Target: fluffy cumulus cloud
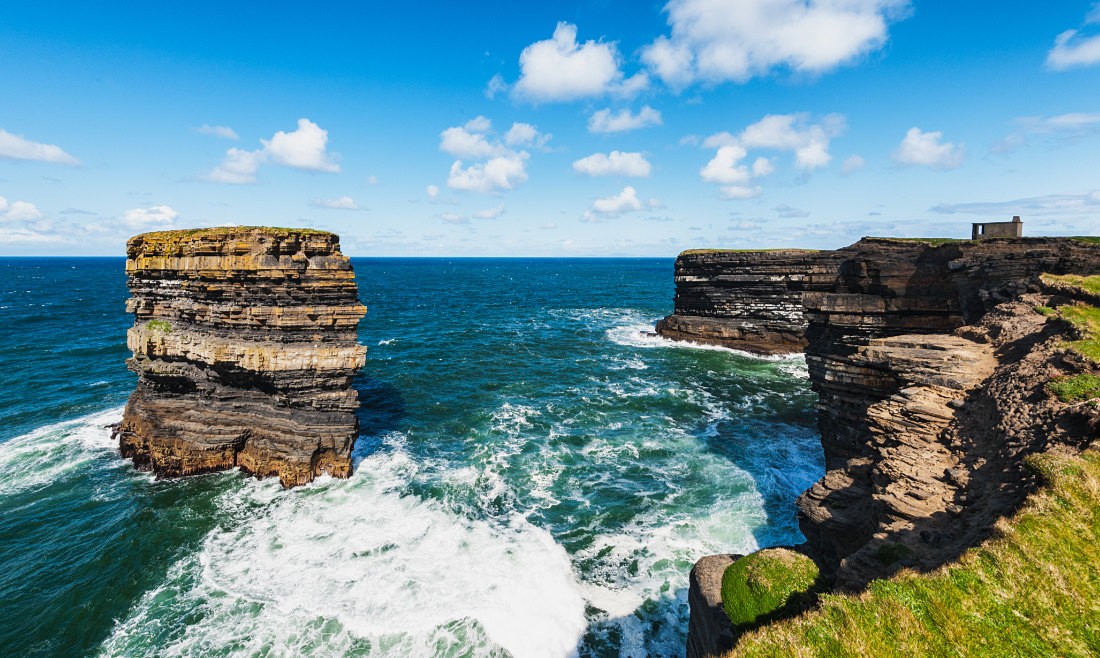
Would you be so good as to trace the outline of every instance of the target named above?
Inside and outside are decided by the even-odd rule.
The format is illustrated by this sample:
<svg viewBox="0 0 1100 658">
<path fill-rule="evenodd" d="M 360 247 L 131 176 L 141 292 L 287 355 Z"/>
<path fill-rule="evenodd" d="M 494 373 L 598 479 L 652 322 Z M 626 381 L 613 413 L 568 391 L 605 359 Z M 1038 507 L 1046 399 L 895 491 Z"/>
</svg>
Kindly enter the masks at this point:
<svg viewBox="0 0 1100 658">
<path fill-rule="evenodd" d="M 921 166 L 942 169 L 951 169 L 959 167 L 963 163 L 964 155 L 962 147 L 950 142 L 944 142 L 942 132 L 936 131 L 923 132 L 917 126 L 909 129 L 898 147 L 894 152 L 892 156 L 895 161 L 901 164 L 915 166 Z"/>
<path fill-rule="evenodd" d="M 820 74 L 849 63 L 880 48 L 888 39 L 888 24 L 908 14 L 909 0 L 740 0 L 733 2 L 714 0 L 672 0 L 665 6 L 671 33 L 659 37 L 642 51 L 642 58 L 652 72 L 673 89 L 681 89 L 693 83 L 745 82 L 754 77 L 766 75 L 778 67 L 802 73 Z"/>
<path fill-rule="evenodd" d="M 505 209 L 504 205 L 502 204 L 489 208 L 474 213 L 472 217 L 479 219 L 495 219 L 499 217 L 504 213 Z"/>
<path fill-rule="evenodd" d="M 475 163 L 467 166 L 459 159 L 451 165 L 447 183 L 453 189 L 479 192 L 485 194 L 491 194 L 504 190 L 510 190 L 527 180 L 526 163 L 528 155 L 525 151 L 492 158 L 483 163 Z"/>
<path fill-rule="evenodd" d="M 69 165 L 78 165 L 79 161 L 56 145 L 34 142 L 0 128 L 0 158 L 38 161 Z"/>
<path fill-rule="evenodd" d="M 1047 55 L 1046 64 L 1049 69 L 1059 71 L 1080 67 L 1084 67 L 1100 64 L 1100 31 L 1096 28 L 1100 23 L 1100 2 L 1096 2 L 1092 7 L 1085 20 L 1085 25 L 1080 29 L 1070 29 L 1062 32 L 1055 39 L 1054 45 Z"/>
<path fill-rule="evenodd" d="M 618 195 L 596 199 L 593 203 L 591 209 L 584 217 L 584 221 L 598 221 L 600 217 L 616 216 L 628 212 L 643 210 L 644 205 L 637 195 L 635 188 L 627 185 Z"/>
<path fill-rule="evenodd" d="M 651 171 L 651 165 L 641 152 L 627 152 L 613 151 L 607 154 L 596 153 L 573 162 L 572 166 L 575 172 L 590 176 L 605 176 L 614 175 L 636 177 L 648 177 Z"/>
<path fill-rule="evenodd" d="M 839 115 L 829 115 L 814 123 L 807 113 L 780 115 L 767 115 L 759 121 L 748 126 L 739 133 L 721 132 L 711 135 L 701 142 L 703 148 L 716 149 L 715 156 L 699 171 L 703 181 L 720 185 L 720 196 L 729 199 L 743 199 L 758 196 L 763 191 L 756 181 L 773 173 L 776 167 L 772 158 L 758 156 L 749 164 L 748 160 L 751 149 L 793 152 L 797 169 L 807 172 L 824 167 L 832 160 L 829 148 L 832 139 L 845 130 L 845 119 Z"/>
<path fill-rule="evenodd" d="M 23 222 L 36 221 L 42 219 L 44 215 L 35 204 L 24 201 L 9 201 L 0 195 L 0 221 L 9 222 Z"/>
<path fill-rule="evenodd" d="M 862 169 L 866 166 L 866 162 L 864 158 L 858 155 L 853 155 L 846 158 L 842 164 L 841 171 L 843 175 L 850 175 Z"/>
<path fill-rule="evenodd" d="M 310 205 L 315 208 L 326 209 L 349 210 L 359 210 L 357 203 L 349 196 L 343 196 L 333 199 L 315 199 L 311 201 Z"/>
<path fill-rule="evenodd" d="M 165 205 L 159 205 L 146 208 L 137 208 L 126 211 L 121 218 L 122 223 L 128 228 L 135 230 L 149 230 L 171 226 L 178 216 L 178 212 L 169 206 Z"/>
<path fill-rule="evenodd" d="M 262 148 L 255 150 L 232 148 L 228 149 L 222 163 L 203 177 L 209 181 L 232 184 L 248 184 L 256 181 L 256 174 L 261 165 L 268 162 L 295 169 L 328 173 L 336 173 L 341 170 L 327 150 L 328 132 L 306 118 L 300 118 L 297 124 L 297 129 L 290 132 L 278 131 L 268 140 L 261 139 Z"/>
<path fill-rule="evenodd" d="M 440 133 L 440 150 L 456 158 L 451 167 L 447 183 L 449 188 L 491 194 L 513 189 L 527 179 L 526 162 L 529 158 L 529 153 L 520 147 L 542 148 L 551 139 L 552 135 L 541 133 L 534 125 L 517 122 L 499 139 L 493 135 L 491 121 L 485 117 L 479 116 L 460 126 L 450 127 Z M 435 200 L 439 193 L 438 188 L 429 185 L 429 198 Z"/>
<path fill-rule="evenodd" d="M 227 126 L 205 124 L 195 129 L 197 133 L 235 141 L 239 140 L 239 135 L 231 128 Z"/>
<path fill-rule="evenodd" d="M 560 102 L 604 96 L 609 94 L 630 97 L 643 90 L 648 84 L 648 78 L 644 72 L 626 79 L 620 68 L 620 58 L 615 44 L 589 40 L 583 43 L 577 42 L 577 26 L 559 21 L 551 39 L 535 42 L 522 51 L 519 60 L 522 75 L 512 88 L 513 97 L 532 102 Z M 503 81 L 494 77 L 486 93 L 491 97 L 503 89 Z"/>
<path fill-rule="evenodd" d="M 662 125 L 662 117 L 660 112 L 646 105 L 636 115 L 628 109 L 624 109 L 614 114 L 609 108 L 600 110 L 592 114 L 588 121 L 588 131 L 595 133 L 613 133 L 630 131 L 650 126 Z"/>
</svg>

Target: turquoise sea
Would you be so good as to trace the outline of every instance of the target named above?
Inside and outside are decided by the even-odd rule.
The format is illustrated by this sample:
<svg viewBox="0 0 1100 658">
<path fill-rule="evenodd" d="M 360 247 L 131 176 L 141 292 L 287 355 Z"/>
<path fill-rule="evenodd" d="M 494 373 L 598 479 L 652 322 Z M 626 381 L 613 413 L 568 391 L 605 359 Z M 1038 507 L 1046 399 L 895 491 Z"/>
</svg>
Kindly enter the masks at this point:
<svg viewBox="0 0 1100 658">
<path fill-rule="evenodd" d="M 0 259 L 0 652 L 5 656 L 682 656 L 686 632 L 688 570 L 700 556 L 800 541 L 792 501 L 824 472 L 811 392 L 801 359 L 763 360 L 720 349 L 683 346 L 642 334 L 673 306 L 672 259 L 353 259 L 362 300 L 370 308 L 359 337 L 370 352 L 359 380 L 362 432 L 355 451 L 357 473 L 346 482 L 327 478 L 291 491 L 232 472 L 161 482 L 121 460 L 105 426 L 117 421 L 136 378 L 125 368 L 126 291 L 123 259 Z"/>
</svg>

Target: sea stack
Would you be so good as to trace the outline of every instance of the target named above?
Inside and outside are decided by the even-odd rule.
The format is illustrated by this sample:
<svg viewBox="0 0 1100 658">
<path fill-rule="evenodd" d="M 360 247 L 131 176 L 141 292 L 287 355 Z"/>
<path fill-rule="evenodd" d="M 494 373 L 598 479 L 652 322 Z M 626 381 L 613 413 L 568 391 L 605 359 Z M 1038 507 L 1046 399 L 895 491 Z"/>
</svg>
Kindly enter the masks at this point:
<svg viewBox="0 0 1100 658">
<path fill-rule="evenodd" d="M 238 467 L 259 477 L 277 475 L 285 488 L 305 484 L 324 472 L 344 479 L 352 473 L 351 452 L 358 433 L 357 396 L 351 381 L 365 362 L 366 348 L 357 343 L 357 324 L 367 309 L 360 303 L 350 261 L 340 252 L 338 235 L 317 230 L 258 227 L 223 227 L 146 233 L 128 240 L 126 269 L 131 297 L 126 308 L 136 316 L 126 340 L 134 356 L 127 362 L 139 381 L 127 404 L 119 430 L 121 453 L 139 467 L 169 478 Z"/>
</svg>

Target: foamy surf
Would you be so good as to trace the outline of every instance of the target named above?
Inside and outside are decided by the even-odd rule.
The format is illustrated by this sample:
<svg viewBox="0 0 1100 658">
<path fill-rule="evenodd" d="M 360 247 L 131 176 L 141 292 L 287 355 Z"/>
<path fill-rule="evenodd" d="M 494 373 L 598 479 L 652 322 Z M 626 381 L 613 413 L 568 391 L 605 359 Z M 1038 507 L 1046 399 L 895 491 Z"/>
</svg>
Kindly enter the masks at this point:
<svg viewBox="0 0 1100 658">
<path fill-rule="evenodd" d="M 44 426 L 0 444 L 0 496 L 39 488 L 86 467 L 91 462 L 118 448 L 116 442 L 112 440 L 109 426 L 121 419 L 123 409 L 119 407 L 67 421 Z"/>
<path fill-rule="evenodd" d="M 367 655 L 436 656 L 449 646 L 457 655 L 573 656 L 586 627 L 583 598 L 565 550 L 547 533 L 515 515 L 499 523 L 456 516 L 439 502 L 401 493 L 405 482 L 416 467 L 407 455 L 398 450 L 366 457 L 351 481 L 324 480 L 298 491 L 282 492 L 275 483 L 254 482 L 223 495 L 218 504 L 228 521 L 207 536 L 199 553 L 180 560 L 168 584 L 146 595 L 103 645 L 103 655 L 204 655 L 218 647 L 221 655 L 339 655 L 343 650 Z M 179 618 L 197 617 L 183 629 L 178 628 Z"/>
</svg>

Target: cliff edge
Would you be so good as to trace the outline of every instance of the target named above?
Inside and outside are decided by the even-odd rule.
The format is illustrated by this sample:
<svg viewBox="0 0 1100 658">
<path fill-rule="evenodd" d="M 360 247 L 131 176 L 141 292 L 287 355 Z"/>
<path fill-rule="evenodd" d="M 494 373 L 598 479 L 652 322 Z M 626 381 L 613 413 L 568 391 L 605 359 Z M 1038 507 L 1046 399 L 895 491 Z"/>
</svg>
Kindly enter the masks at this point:
<svg viewBox="0 0 1100 658">
<path fill-rule="evenodd" d="M 126 269 L 131 297 L 126 308 L 136 316 L 126 340 L 134 355 L 127 364 L 138 376 L 138 385 L 128 401 L 118 432 L 120 451 L 139 468 L 152 470 L 160 476 L 181 476 L 238 467 L 259 477 L 276 475 L 285 487 L 305 484 L 321 473 L 347 478 L 352 472 L 351 451 L 358 434 L 357 395 L 350 383 L 365 361 L 366 349 L 356 343 L 357 324 L 367 309 L 360 304 L 351 264 L 340 251 L 338 235 L 321 231 L 259 227 L 233 227 L 145 233 L 128 240 Z"/>
<path fill-rule="evenodd" d="M 1079 452 L 1100 434 L 1100 411 L 1092 406 L 1066 404 L 1046 389 L 1048 382 L 1098 369 L 1096 364 L 1065 348 L 1077 330 L 1035 310 L 1073 302 L 1071 293 L 1042 283 L 1040 274 L 1094 274 L 1100 272 L 1100 243 L 1064 238 L 1000 239 L 946 242 L 869 238 L 844 249 L 818 254 L 814 268 L 799 270 L 802 338 L 812 385 L 819 395 L 819 419 L 827 473 L 798 499 L 799 521 L 808 542 L 799 548 L 819 564 L 825 591 L 860 591 L 872 581 L 906 570 L 925 572 L 937 569 L 993 535 L 999 519 L 1013 515 L 1039 482 L 1026 460 L 1053 451 Z M 715 272 L 727 282 L 758 276 L 759 267 L 737 251 Z M 688 656 L 717 655 L 730 647 L 727 630 L 712 638 L 691 637 Z M 754 304 L 746 287 L 740 286 L 747 309 L 733 314 L 717 308 L 711 314 L 740 328 L 746 314 L 769 305 L 775 297 L 768 292 L 764 304 Z M 691 592 L 692 614 L 713 621 L 715 592 Z M 720 562 L 705 558 L 697 563 L 692 585 L 718 582 L 718 576 L 704 572 Z M 761 257 L 770 266 L 776 256 Z"/>
</svg>

